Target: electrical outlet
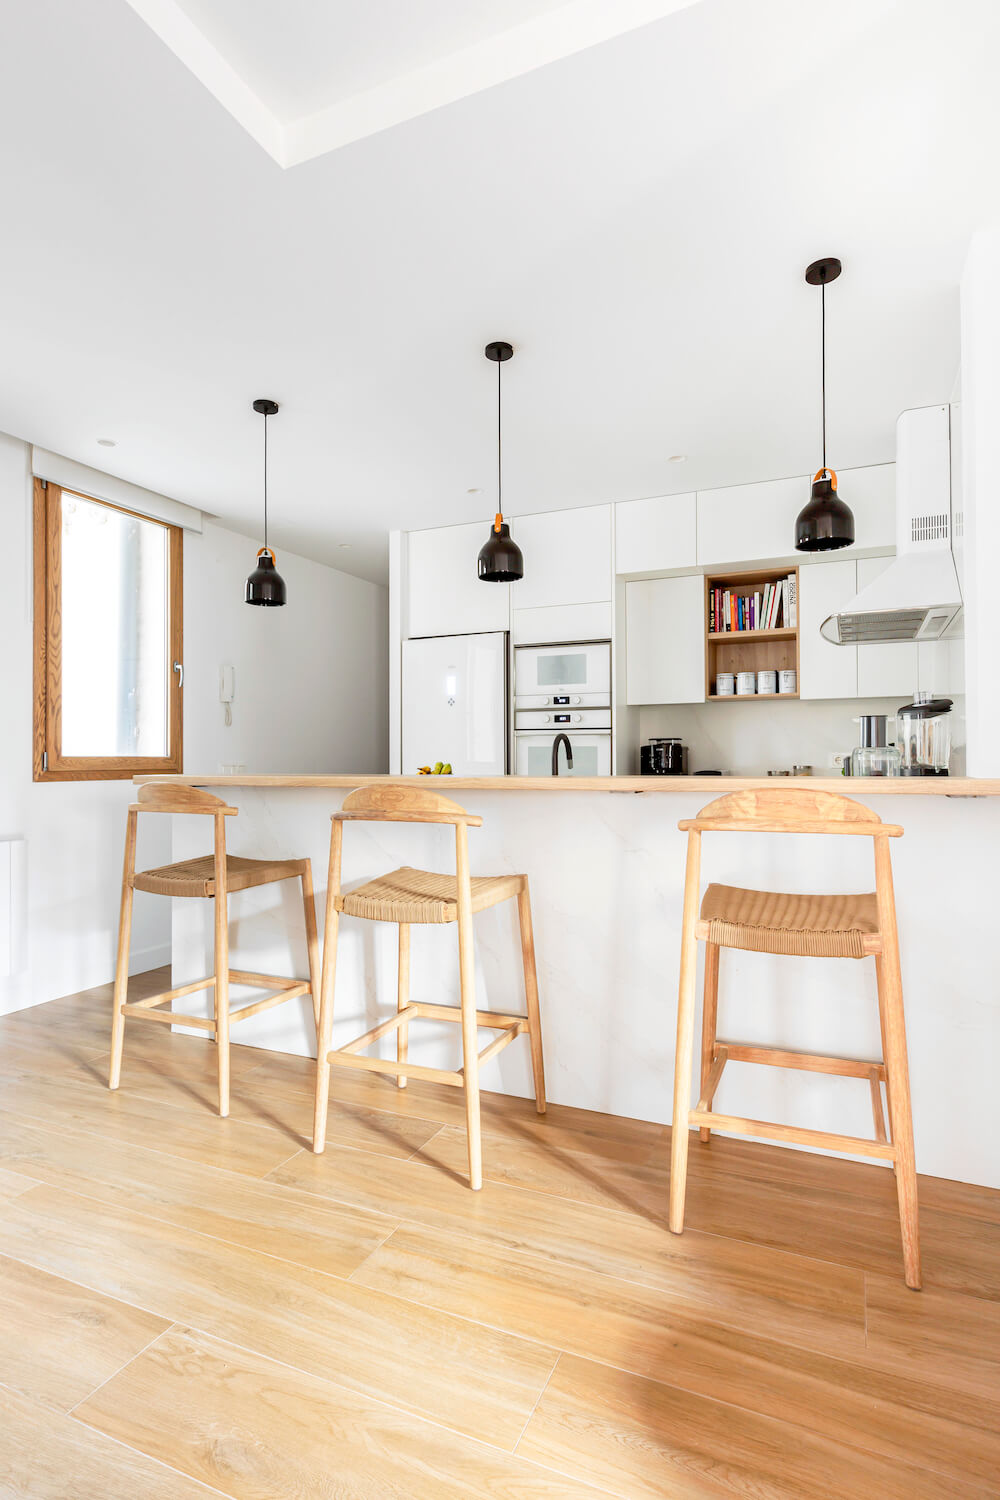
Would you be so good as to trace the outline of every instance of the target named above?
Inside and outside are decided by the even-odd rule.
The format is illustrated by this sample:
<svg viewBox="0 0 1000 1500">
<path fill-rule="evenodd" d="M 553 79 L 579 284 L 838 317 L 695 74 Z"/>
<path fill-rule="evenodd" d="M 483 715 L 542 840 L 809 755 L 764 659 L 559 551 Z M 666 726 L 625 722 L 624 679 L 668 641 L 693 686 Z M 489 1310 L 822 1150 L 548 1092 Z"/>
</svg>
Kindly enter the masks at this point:
<svg viewBox="0 0 1000 1500">
<path fill-rule="evenodd" d="M 829 756 L 829 766 L 842 773 L 849 758 L 851 752 L 842 751 L 838 752 L 831 752 Z"/>
</svg>

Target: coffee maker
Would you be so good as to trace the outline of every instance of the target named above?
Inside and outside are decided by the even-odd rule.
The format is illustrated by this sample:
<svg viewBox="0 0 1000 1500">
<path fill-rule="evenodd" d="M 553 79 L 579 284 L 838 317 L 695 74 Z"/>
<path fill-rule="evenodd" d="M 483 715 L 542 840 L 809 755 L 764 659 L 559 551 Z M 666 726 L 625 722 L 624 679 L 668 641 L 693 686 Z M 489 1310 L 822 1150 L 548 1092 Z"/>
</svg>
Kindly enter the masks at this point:
<svg viewBox="0 0 1000 1500">
<path fill-rule="evenodd" d="M 901 755 L 901 776 L 948 776 L 951 742 L 951 722 L 950 717 L 953 701 L 927 692 L 916 692 L 912 703 L 902 707 L 897 712 L 897 742 Z"/>
</svg>

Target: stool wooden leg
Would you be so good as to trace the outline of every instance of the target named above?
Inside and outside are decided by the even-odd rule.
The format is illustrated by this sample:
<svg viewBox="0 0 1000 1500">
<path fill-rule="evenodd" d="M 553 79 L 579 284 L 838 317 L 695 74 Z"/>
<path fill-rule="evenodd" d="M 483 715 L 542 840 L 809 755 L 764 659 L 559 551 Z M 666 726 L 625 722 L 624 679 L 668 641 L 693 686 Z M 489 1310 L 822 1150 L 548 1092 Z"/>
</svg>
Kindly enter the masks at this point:
<svg viewBox="0 0 1000 1500">
<path fill-rule="evenodd" d="M 216 828 L 214 943 L 215 984 L 214 989 L 215 1015 L 215 1031 L 218 1053 L 218 1085 L 219 1113 L 222 1118 L 228 1116 L 230 1101 L 230 1053 L 228 895 L 226 881 L 225 833 L 223 817 L 217 816 L 215 820 Z"/>
<path fill-rule="evenodd" d="M 876 955 L 875 960 L 883 1063 L 886 1067 L 886 1075 L 884 1081 L 885 1091 L 891 1132 L 892 1109 L 888 1071 L 888 1052 L 885 1008 L 883 986 L 882 963 L 881 955 Z M 891 1170 L 895 1172 L 895 1162 L 891 1162 Z"/>
<path fill-rule="evenodd" d="M 320 1013 L 321 972 L 311 860 L 307 859 L 303 861 L 301 882 L 310 982 L 310 986 L 315 1028 L 318 1037 Z"/>
<path fill-rule="evenodd" d="M 314 1106 L 313 1151 L 317 1154 L 324 1152 L 328 1110 L 330 1075 L 329 1056 L 332 1028 L 339 918 L 336 902 L 340 887 L 342 824 L 335 819 L 332 824 L 320 990 L 320 1018 L 317 1042 L 316 1079 Z"/>
<path fill-rule="evenodd" d="M 397 992 L 397 1010 L 403 1010 L 409 1001 L 410 983 L 410 924 L 401 922 L 398 926 L 398 969 Z M 403 1022 L 397 1028 L 397 1061 L 401 1063 L 406 1061 L 408 1054 L 408 1022 Z M 403 1075 L 397 1075 L 397 1088 L 406 1088 L 407 1078 Z"/>
<path fill-rule="evenodd" d="M 482 1186 L 482 1159 L 479 1082 L 478 1077 L 478 1032 L 476 1014 L 474 939 L 468 858 L 467 831 L 464 823 L 456 827 L 457 867 L 457 918 L 459 946 L 464 1088 L 465 1094 L 470 1187 L 479 1191 Z"/>
<path fill-rule="evenodd" d="M 700 1086 L 700 1096 L 704 1098 L 706 1086 L 714 1057 L 717 1027 L 718 989 L 720 948 L 718 944 L 706 943 L 705 954 Z M 702 1127 L 699 1132 L 702 1143 L 710 1140 L 710 1128 Z M 708 1098 L 708 1108 L 712 1106 L 712 1099 Z"/>
<path fill-rule="evenodd" d="M 546 1109 L 543 1051 L 533 931 L 528 880 L 524 876 L 524 885 L 517 898 L 527 1012 L 529 1024 L 529 1038 L 536 1107 L 537 1113 L 545 1113 Z"/>
<path fill-rule="evenodd" d="M 132 877 L 134 873 L 137 817 L 137 813 L 129 812 L 127 820 L 117 957 L 113 1001 L 113 1015 L 109 1072 L 109 1089 L 115 1089 L 119 1086 L 124 1034 L 125 1016 L 122 1008 L 127 1001 L 128 970 L 133 897 Z"/>
<path fill-rule="evenodd" d="M 697 960 L 697 940 L 695 935 L 700 871 L 700 832 L 692 831 L 689 836 L 686 866 L 681 945 L 671 1150 L 671 1168 L 669 1198 L 669 1229 L 678 1235 L 683 1229 L 689 1137 L 689 1122 Z"/>
<path fill-rule="evenodd" d="M 896 1152 L 895 1165 L 906 1285 L 915 1290 L 921 1287 L 917 1190 L 901 975 L 895 910 L 887 838 L 875 838 L 876 885 L 879 907 L 879 923 L 883 948 L 878 974 L 880 985 L 880 1004 L 884 1007 L 885 1055 L 892 1140 Z"/>
</svg>

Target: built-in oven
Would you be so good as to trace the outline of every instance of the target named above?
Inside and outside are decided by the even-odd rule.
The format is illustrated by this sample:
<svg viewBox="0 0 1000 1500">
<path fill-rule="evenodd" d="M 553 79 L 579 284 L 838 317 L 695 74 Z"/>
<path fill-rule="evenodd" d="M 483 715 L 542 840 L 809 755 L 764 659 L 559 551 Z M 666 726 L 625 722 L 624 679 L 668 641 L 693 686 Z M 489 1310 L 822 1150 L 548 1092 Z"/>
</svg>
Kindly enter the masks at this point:
<svg viewBox="0 0 1000 1500">
<path fill-rule="evenodd" d="M 594 707 L 609 706 L 611 701 L 611 669 L 610 642 L 564 643 L 548 646 L 519 646 L 514 649 L 514 689 L 516 710 Z"/>
<path fill-rule="evenodd" d="M 576 776 L 605 776 L 611 774 L 611 709 L 560 708 L 545 710 L 519 711 L 516 719 L 514 765 L 516 775 L 547 776 L 552 774 L 554 741 L 563 732 L 570 741 L 573 764 L 572 769 L 568 768 L 565 747 L 560 745 L 557 774 Z"/>
</svg>

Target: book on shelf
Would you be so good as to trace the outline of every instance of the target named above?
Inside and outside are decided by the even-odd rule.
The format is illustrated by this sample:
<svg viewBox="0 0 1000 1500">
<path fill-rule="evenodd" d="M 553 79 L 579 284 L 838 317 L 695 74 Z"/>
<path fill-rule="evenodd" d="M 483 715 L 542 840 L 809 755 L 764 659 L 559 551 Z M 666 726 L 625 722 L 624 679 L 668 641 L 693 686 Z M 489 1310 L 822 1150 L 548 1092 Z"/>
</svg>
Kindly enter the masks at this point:
<svg viewBox="0 0 1000 1500">
<path fill-rule="evenodd" d="M 709 592 L 708 627 L 711 634 L 738 633 L 785 628 L 797 628 L 797 582 L 795 573 L 790 573 L 787 577 L 767 583 L 752 592 L 742 593 L 732 589 L 713 587 Z"/>
</svg>

